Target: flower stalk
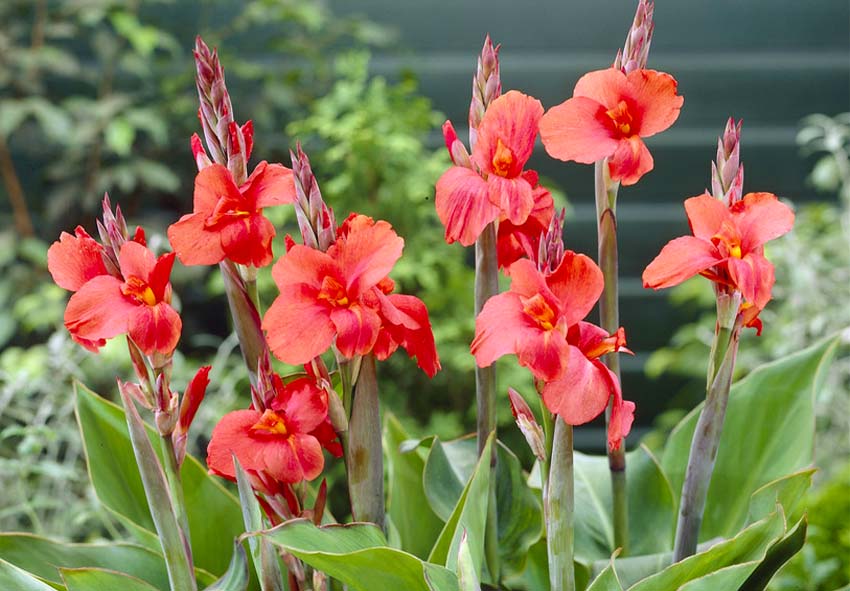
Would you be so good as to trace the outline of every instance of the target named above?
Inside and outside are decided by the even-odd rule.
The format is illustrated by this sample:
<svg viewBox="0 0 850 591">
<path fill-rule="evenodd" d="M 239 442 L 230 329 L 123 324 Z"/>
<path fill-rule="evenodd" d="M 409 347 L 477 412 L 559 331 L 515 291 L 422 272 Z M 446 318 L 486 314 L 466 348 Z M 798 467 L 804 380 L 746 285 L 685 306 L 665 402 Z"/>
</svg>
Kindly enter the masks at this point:
<svg viewBox="0 0 850 591">
<path fill-rule="evenodd" d="M 600 326 L 609 333 L 615 333 L 620 325 L 619 316 L 618 256 L 616 206 L 619 183 L 612 181 L 608 172 L 607 158 L 595 163 L 595 190 L 598 238 L 598 262 L 604 278 L 604 288 L 599 304 Z M 622 440 L 616 449 L 609 445 L 607 449 L 611 479 L 613 506 L 614 538 L 615 547 L 622 548 L 623 555 L 627 552 L 628 540 L 628 506 L 626 472 L 625 447 Z M 606 354 L 603 361 L 621 384 L 619 357 L 617 352 Z M 605 413 L 607 426 L 611 419 L 612 402 Z"/>
<path fill-rule="evenodd" d="M 576 589 L 573 557 L 574 553 L 574 478 L 573 455 L 573 427 L 565 423 L 562 418 L 555 416 L 549 473 L 544 485 L 544 517 L 546 526 L 550 589 L 554 591 L 572 591 Z"/>
</svg>

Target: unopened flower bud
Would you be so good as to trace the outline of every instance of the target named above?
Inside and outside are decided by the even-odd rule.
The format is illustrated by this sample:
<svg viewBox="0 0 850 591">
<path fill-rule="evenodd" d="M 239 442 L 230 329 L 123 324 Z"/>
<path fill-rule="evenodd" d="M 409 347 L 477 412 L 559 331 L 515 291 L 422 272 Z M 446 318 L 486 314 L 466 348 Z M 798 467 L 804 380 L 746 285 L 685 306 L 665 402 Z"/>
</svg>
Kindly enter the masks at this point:
<svg viewBox="0 0 850 591">
<path fill-rule="evenodd" d="M 189 428 L 205 395 L 206 389 L 209 383 L 209 373 L 212 366 L 203 366 L 197 372 L 187 386 L 180 404 L 177 423 L 172 436 L 178 465 L 181 465 L 186 453 L 186 446 Z"/>
<path fill-rule="evenodd" d="M 521 395 L 512 388 L 508 388 L 508 392 L 512 413 L 518 426 L 535 456 L 542 462 L 546 457 L 543 431 L 537 422 L 532 411 Z"/>
<path fill-rule="evenodd" d="M 474 148 L 477 138 L 477 129 L 483 118 L 485 111 L 493 101 L 501 95 L 500 68 L 498 54 L 500 46 L 494 46 L 489 36 L 487 34 L 478 62 L 477 71 L 473 78 L 472 89 L 472 97 L 469 110 L 470 142 L 470 149 Z"/>
<path fill-rule="evenodd" d="M 627 74 L 633 71 L 646 68 L 654 25 L 653 19 L 654 3 L 647 0 L 639 0 L 632 26 L 627 34 L 623 49 L 618 51 L 613 66 Z"/>
<path fill-rule="evenodd" d="M 326 204 L 323 199 L 316 179 L 307 156 L 298 143 L 295 152 L 290 151 L 297 198 L 295 204 L 296 215 L 303 242 L 307 246 L 320 250 L 324 252 L 335 242 L 336 227 L 333 212 Z"/>
<path fill-rule="evenodd" d="M 468 168 L 472 168 L 472 163 L 468 152 L 463 144 L 459 139 L 455 130 L 451 122 L 447 120 L 442 127 L 446 147 L 450 155 L 452 162 L 457 166 Z"/>
<path fill-rule="evenodd" d="M 135 383 L 127 382 L 123 382 L 119 379 L 117 382 L 119 390 L 135 400 L 145 408 L 152 409 L 152 405 L 148 398 L 139 385 Z"/>
<path fill-rule="evenodd" d="M 727 122 L 723 135 L 718 140 L 718 145 L 716 161 L 712 163 L 712 174 L 711 183 L 713 196 L 729 206 L 741 200 L 742 196 L 744 170 L 740 158 L 740 141 L 742 125 L 741 119 L 737 123 L 730 117 Z"/>
</svg>

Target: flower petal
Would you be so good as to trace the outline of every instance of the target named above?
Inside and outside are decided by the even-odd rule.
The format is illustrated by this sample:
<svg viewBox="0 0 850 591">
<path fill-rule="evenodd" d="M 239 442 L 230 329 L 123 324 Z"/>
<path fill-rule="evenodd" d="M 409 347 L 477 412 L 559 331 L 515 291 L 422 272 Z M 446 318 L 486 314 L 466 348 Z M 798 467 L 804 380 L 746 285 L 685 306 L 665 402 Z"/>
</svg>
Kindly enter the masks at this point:
<svg viewBox="0 0 850 591">
<path fill-rule="evenodd" d="M 642 137 L 649 137 L 670 127 L 677 120 L 684 100 L 682 96 L 677 95 L 677 82 L 671 75 L 653 70 L 637 69 L 627 74 L 628 88 L 628 94 L 635 106 L 637 127 L 636 132 Z"/>
<path fill-rule="evenodd" d="M 507 177 L 517 177 L 521 172 L 523 167 L 532 154 L 538 130 L 538 124 L 545 110 L 539 100 L 518 91 L 512 90 L 500 96 L 489 105 L 477 130 L 477 138 L 472 157 L 483 171 L 489 173 L 493 171 L 492 161 L 497 152 L 499 142 L 512 153 L 513 162 Z"/>
<path fill-rule="evenodd" d="M 135 306 L 128 316 L 128 332 L 130 337 L 147 356 L 157 352 L 167 355 L 173 351 L 179 340 L 182 328 L 182 320 L 175 310 L 167 303 L 161 302 L 153 306 L 143 305 Z"/>
<path fill-rule="evenodd" d="M 401 256 L 405 240 L 398 236 L 390 224 L 384 221 L 378 221 L 371 225 L 359 226 L 338 239 L 329 251 L 330 256 L 336 260 L 345 280 L 349 297 L 357 298 L 389 274 L 395 264 Z"/>
<path fill-rule="evenodd" d="M 569 346 L 565 356 L 565 368 L 560 378 L 545 384 L 542 394 L 544 403 L 550 411 L 559 415 L 569 425 L 579 425 L 589 422 L 604 412 L 613 388 L 607 368 L 600 363 L 588 360 L 578 348 Z"/>
<path fill-rule="evenodd" d="M 490 202 L 499 206 L 502 214 L 513 224 L 518 225 L 526 221 L 534 206 L 533 194 L 531 185 L 522 177 L 512 178 L 505 178 L 495 175 L 490 175 L 487 181 Z"/>
<path fill-rule="evenodd" d="M 424 303 L 418 297 L 400 294 L 392 294 L 384 298 L 400 313 L 397 317 L 403 322 L 389 324 L 385 322 L 381 330 L 390 333 L 393 340 L 403 347 L 411 358 L 415 357 L 418 365 L 429 377 L 433 377 L 441 367 L 437 353 L 427 309 Z M 385 307 L 382 305 L 382 314 Z"/>
<path fill-rule="evenodd" d="M 478 367 L 487 367 L 504 355 L 516 353 L 518 341 L 529 329 L 519 296 L 512 292 L 505 292 L 492 297 L 487 301 L 476 319 L 475 337 L 471 344 L 470 351 L 475 356 Z M 514 269 L 518 263 L 510 268 Z"/>
<path fill-rule="evenodd" d="M 226 197 L 230 201 L 239 203 L 243 201 L 242 195 L 234 182 L 231 174 L 227 168 L 220 164 L 213 164 L 201 170 L 195 178 L 193 201 L 193 213 L 209 214 L 213 212 L 222 197 Z"/>
<path fill-rule="evenodd" d="M 91 279 L 70 298 L 64 317 L 65 326 L 74 337 L 88 341 L 96 341 L 100 339 L 107 339 L 127 332 L 128 318 L 137 306 L 133 301 L 123 295 L 121 291 L 122 281 L 109 275 L 101 275 Z"/>
<path fill-rule="evenodd" d="M 126 280 L 132 277 L 136 277 L 145 281 L 149 282 L 157 262 L 153 252 L 146 247 L 136 242 L 128 241 L 122 245 L 119 255 L 119 261 L 121 272 Z"/>
<path fill-rule="evenodd" d="M 179 221 L 170 225 L 167 231 L 167 235 L 172 248 L 176 253 L 182 264 L 189 266 L 196 265 L 208 265 L 217 264 L 225 258 L 225 254 L 221 244 L 221 238 L 218 232 L 208 230 L 205 225 L 207 213 L 195 213 L 182 216 Z"/>
<path fill-rule="evenodd" d="M 732 206 L 732 215 L 739 230 L 742 241 L 742 251 L 748 252 L 790 231 L 793 227 L 795 216 L 792 210 L 770 193 L 750 193 L 744 196 L 742 201 Z"/>
<path fill-rule="evenodd" d="M 609 161 L 609 173 L 613 181 L 619 181 L 626 186 L 635 184 L 645 174 L 653 169 L 654 161 L 644 142 L 636 135 L 621 140 Z"/>
<path fill-rule="evenodd" d="M 629 84 L 627 76 L 619 69 L 611 67 L 606 69 L 588 72 L 577 81 L 573 94 L 574 97 L 585 97 L 604 106 L 606 110 L 613 108 L 621 101 L 628 92 Z"/>
<path fill-rule="evenodd" d="M 228 479 L 235 480 L 235 471 L 232 456 L 235 455 L 244 469 L 256 471 L 264 468 L 262 460 L 262 443 L 251 436 L 251 427 L 257 423 L 261 417 L 261 413 L 252 409 L 246 409 L 229 412 L 223 416 L 213 429 L 208 449 L 207 464 L 211 472 Z"/>
<path fill-rule="evenodd" d="M 268 265 L 273 259 L 271 243 L 275 235 L 275 228 L 263 214 L 258 213 L 236 219 L 220 228 L 221 245 L 226 257 L 234 262 L 245 265 L 251 265 L 258 268 Z"/>
<path fill-rule="evenodd" d="M 329 276 L 337 278 L 340 274 L 336 263 L 327 253 L 299 244 L 295 244 L 282 256 L 278 260 L 272 268 L 272 276 L 279 289 L 300 284 L 306 284 L 317 289 L 321 287 L 324 277 Z"/>
<path fill-rule="evenodd" d="M 275 438 L 262 447 L 262 460 L 266 472 L 278 481 L 292 484 L 305 480 L 315 479 L 322 472 L 324 461 L 320 444 L 316 438 L 310 435 L 299 433 L 295 433 L 286 438 Z"/>
<path fill-rule="evenodd" d="M 540 132 L 542 142 L 549 156 L 565 161 L 572 161 L 589 164 L 612 155 L 620 143 L 615 137 L 609 117 L 605 114 L 607 109 L 604 105 L 590 98 L 577 96 L 549 109 L 540 121 Z"/>
<path fill-rule="evenodd" d="M 325 352 L 332 344 L 335 333 L 335 329 L 330 317 L 328 308 L 317 301 L 316 292 L 305 287 L 289 287 L 283 290 L 263 316 L 262 327 L 266 331 L 269 348 L 276 357 L 287 364 L 298 365 L 306 363 Z"/>
<path fill-rule="evenodd" d="M 723 260 L 716 248 L 711 242 L 691 236 L 685 236 L 674 239 L 664 246 L 660 253 L 646 268 L 643 273 L 643 286 L 657 289 L 674 286 L 719 263 Z"/>
<path fill-rule="evenodd" d="M 327 417 L 328 410 L 327 393 L 319 388 L 313 378 L 299 378 L 284 385 L 285 391 L 285 404 L 279 409 L 285 412 L 288 424 L 293 430 L 303 433 L 307 433 L 318 427 Z M 277 407 L 273 402 L 272 407 L 278 411 Z"/>
<path fill-rule="evenodd" d="M 158 257 L 148 280 L 149 285 L 154 293 L 155 297 L 158 302 L 163 301 L 166 297 L 170 280 L 170 276 L 173 266 L 175 256 L 175 252 L 169 252 Z"/>
<path fill-rule="evenodd" d="M 561 312 L 568 326 L 576 323 L 583 319 L 593 308 L 601 295 L 604 287 L 604 280 L 602 272 L 593 260 L 586 256 L 569 250 L 564 253 L 564 258 L 554 272 L 546 278 L 546 282 L 561 304 Z"/>
<path fill-rule="evenodd" d="M 500 209 L 490 201 L 488 184 L 475 172 L 467 168 L 455 166 L 448 169 L 437 182 L 435 202 L 437 214 L 446 228 L 445 238 L 448 243 L 458 241 L 465 246 L 472 245 L 487 225 L 499 217 Z"/>
<path fill-rule="evenodd" d="M 635 406 L 634 402 L 623 400 L 621 395 L 618 390 L 614 395 L 614 400 L 610 419 L 608 427 L 608 444 L 610 449 L 614 451 L 618 450 L 622 444 L 623 439 L 629 434 L 634 418 L 634 414 Z"/>
<path fill-rule="evenodd" d="M 292 170 L 278 163 L 270 164 L 263 160 L 257 166 L 241 188 L 247 201 L 252 204 L 258 209 L 271 206 L 294 203 L 297 198 Z"/>
<path fill-rule="evenodd" d="M 380 318 L 376 312 L 370 308 L 356 304 L 349 306 L 331 309 L 331 319 L 337 331 L 336 348 L 343 357 L 350 359 L 358 355 L 364 355 L 370 352 L 378 336 L 381 324 Z"/>
<path fill-rule="evenodd" d="M 775 278 L 774 266 L 762 255 L 755 253 L 748 253 L 741 259 L 730 257 L 728 261 L 730 276 L 743 295 L 746 301 L 752 303 L 757 309 L 763 309 L 771 299 L 771 293 Z"/>
<path fill-rule="evenodd" d="M 77 226 L 74 236 L 66 232 L 62 232 L 58 241 L 53 243 L 48 251 L 47 258 L 48 269 L 57 285 L 70 291 L 77 291 L 89 280 L 100 275 L 106 275 L 107 271 L 103 259 L 103 247 L 88 234 L 81 226 Z"/>
<path fill-rule="evenodd" d="M 729 209 L 724 203 L 705 192 L 704 194 L 686 199 L 684 205 L 692 231 L 695 237 L 709 241 L 719 232 L 723 222 L 730 219 Z"/>
<path fill-rule="evenodd" d="M 531 328 L 521 332 L 522 337 L 517 339 L 517 358 L 520 365 L 527 367 L 537 379 L 548 381 L 554 380 L 562 376 L 565 369 L 565 363 L 570 347 L 567 343 L 563 334 L 557 330 L 535 330 Z"/>
</svg>

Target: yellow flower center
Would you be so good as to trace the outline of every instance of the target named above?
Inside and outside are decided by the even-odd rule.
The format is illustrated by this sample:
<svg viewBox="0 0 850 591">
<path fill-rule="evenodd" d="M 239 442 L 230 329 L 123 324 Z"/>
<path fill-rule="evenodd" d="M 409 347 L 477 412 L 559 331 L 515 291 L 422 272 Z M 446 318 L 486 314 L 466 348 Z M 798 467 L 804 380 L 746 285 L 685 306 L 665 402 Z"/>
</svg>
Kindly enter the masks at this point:
<svg viewBox="0 0 850 591">
<path fill-rule="evenodd" d="M 544 330 L 548 331 L 554 329 L 555 317 L 555 312 L 547 303 L 541 294 L 537 294 L 530 298 L 520 298 L 523 305 L 523 311 L 532 319 Z"/>
<path fill-rule="evenodd" d="M 507 177 L 514 165 L 515 159 L 514 155 L 510 148 L 506 146 L 500 139 L 497 139 L 497 145 L 491 162 L 494 174 L 504 177 Z"/>
<path fill-rule="evenodd" d="M 250 428 L 255 431 L 264 432 L 276 435 L 287 436 L 288 432 L 284 418 L 279 415 L 271 409 L 266 409 L 257 423 L 256 423 Z"/>
<path fill-rule="evenodd" d="M 742 257 L 742 253 L 740 245 L 736 244 L 734 245 L 733 245 L 729 248 L 730 256 L 739 259 L 743 258 Z"/>
<path fill-rule="evenodd" d="M 149 306 L 153 306 L 157 304 L 156 297 L 151 287 L 143 280 L 137 277 L 129 277 L 121 288 L 122 294 L 133 298 L 140 303 L 145 304 Z"/>
<path fill-rule="evenodd" d="M 341 283 L 331 276 L 327 276 L 323 279 L 321 288 L 318 295 L 318 299 L 327 300 L 333 307 L 343 307 L 348 306 L 350 302 L 344 287 Z"/>
<path fill-rule="evenodd" d="M 606 111 L 606 114 L 612 121 L 616 130 L 620 132 L 623 136 L 627 137 L 631 135 L 633 118 L 629 111 L 627 103 L 622 99 L 615 108 Z"/>
</svg>

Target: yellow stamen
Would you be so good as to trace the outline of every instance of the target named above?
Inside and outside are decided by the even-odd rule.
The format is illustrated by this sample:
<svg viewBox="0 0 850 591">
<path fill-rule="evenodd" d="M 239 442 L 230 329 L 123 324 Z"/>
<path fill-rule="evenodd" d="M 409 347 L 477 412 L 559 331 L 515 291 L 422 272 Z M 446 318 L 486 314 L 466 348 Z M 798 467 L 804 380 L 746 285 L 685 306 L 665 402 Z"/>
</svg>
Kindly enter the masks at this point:
<svg viewBox="0 0 850 591">
<path fill-rule="evenodd" d="M 742 257 L 742 251 L 740 245 L 734 245 L 729 248 L 730 253 L 730 256 L 739 259 L 743 258 Z"/>
<path fill-rule="evenodd" d="M 259 421 L 250 428 L 255 431 L 262 431 L 276 435 L 287 436 L 288 432 L 285 421 L 282 417 L 270 409 L 266 409 L 263 413 Z"/>
<path fill-rule="evenodd" d="M 537 294 L 530 298 L 520 298 L 523 305 L 523 311 L 532 319 L 544 330 L 549 331 L 554 328 L 555 317 L 555 313 L 545 300 L 541 294 Z"/>
<path fill-rule="evenodd" d="M 497 146 L 491 162 L 494 173 L 499 176 L 506 177 L 509 173 L 514 164 L 515 159 L 511 150 L 499 139 L 497 139 Z"/>
</svg>

